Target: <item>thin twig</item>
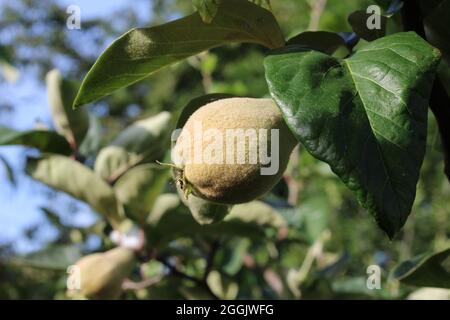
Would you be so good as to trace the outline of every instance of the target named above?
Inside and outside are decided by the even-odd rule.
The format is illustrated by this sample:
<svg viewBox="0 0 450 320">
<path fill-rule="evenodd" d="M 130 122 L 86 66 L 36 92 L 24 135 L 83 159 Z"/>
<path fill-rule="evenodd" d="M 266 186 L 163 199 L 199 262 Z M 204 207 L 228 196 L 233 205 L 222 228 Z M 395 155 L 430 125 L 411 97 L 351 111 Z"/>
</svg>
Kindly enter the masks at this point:
<svg viewBox="0 0 450 320">
<path fill-rule="evenodd" d="M 166 266 L 169 270 L 172 275 L 189 280 L 193 282 L 200 287 L 201 287 L 207 291 L 211 296 L 214 300 L 219 300 L 219 299 L 211 289 L 208 284 L 207 285 L 206 279 L 200 279 L 189 275 L 181 271 L 175 266 L 170 263 L 164 259 L 160 257 L 159 257 L 155 259 L 160 262 Z"/>
<path fill-rule="evenodd" d="M 327 0 L 315 0 L 311 3 L 310 1 L 311 10 L 310 19 L 308 29 L 310 31 L 317 31 L 319 26 L 320 19 L 327 3 Z"/>
</svg>

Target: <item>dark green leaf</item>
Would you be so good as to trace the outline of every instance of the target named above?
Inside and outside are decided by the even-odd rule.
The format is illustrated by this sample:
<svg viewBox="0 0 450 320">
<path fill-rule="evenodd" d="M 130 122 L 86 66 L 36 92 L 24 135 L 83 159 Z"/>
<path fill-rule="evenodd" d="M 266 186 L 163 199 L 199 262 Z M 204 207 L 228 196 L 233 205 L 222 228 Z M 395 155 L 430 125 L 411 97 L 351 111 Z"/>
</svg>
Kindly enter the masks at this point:
<svg viewBox="0 0 450 320">
<path fill-rule="evenodd" d="M 59 191 L 65 192 L 76 198 L 89 204 L 100 214 L 106 217 L 113 226 L 118 228 L 123 219 L 123 207 L 118 203 L 113 189 L 90 169 L 82 164 L 64 156 L 46 154 L 39 158 L 28 158 L 26 170 L 31 177 L 42 182 L 51 187 Z"/>
<path fill-rule="evenodd" d="M 450 249 L 445 250 L 437 253 L 420 255 L 410 260 L 403 262 L 395 268 L 392 274 L 394 278 L 406 284 L 417 286 L 429 287 L 450 288 Z"/>
<path fill-rule="evenodd" d="M 348 18 L 348 22 L 352 27 L 353 31 L 357 34 L 362 38 L 368 41 L 372 41 L 385 36 L 386 33 L 387 17 L 373 13 L 367 13 L 364 11 L 359 10 L 352 13 Z M 379 26 L 374 27 L 373 23 L 379 23 Z"/>
<path fill-rule="evenodd" d="M 400 11 L 403 7 L 404 3 L 402 0 L 393 0 L 389 6 L 386 12 L 387 15 L 391 15 L 396 13 Z"/>
<path fill-rule="evenodd" d="M 446 59 L 450 64 L 450 0 L 445 0 L 438 6 L 426 17 L 424 21 L 427 38 L 429 42 L 438 48 L 442 51 Z"/>
<path fill-rule="evenodd" d="M 66 155 L 72 154 L 71 148 L 66 140 L 61 136 L 55 132 L 46 130 L 40 130 L 18 131 L 4 127 L 0 127 L 0 145 L 20 145 L 35 148 L 42 152 L 56 153 Z"/>
<path fill-rule="evenodd" d="M 244 42 L 257 43 L 272 48 L 284 46 L 284 40 L 280 28 L 273 15 L 268 11 L 245 0 L 228 0 L 221 2 L 215 19 L 209 24 L 204 23 L 198 13 L 183 18 L 163 25 L 149 28 L 133 29 L 120 37 L 108 48 L 102 54 L 88 73 L 83 82 L 74 103 L 75 107 L 91 102 L 109 94 L 116 90 L 130 85 L 148 76 L 159 69 L 211 48 L 234 42 Z"/>
<path fill-rule="evenodd" d="M 420 168 L 424 157 L 427 128 L 427 106 L 436 66 L 439 61 L 439 52 L 413 32 L 396 34 L 374 41 L 348 59 L 337 59 L 315 51 L 275 52 L 265 60 L 266 77 L 272 95 L 280 107 L 290 128 L 313 156 L 328 163 L 332 169 L 356 195 L 359 201 L 376 219 L 381 228 L 391 237 L 403 226 L 411 210 L 415 195 Z"/>
<path fill-rule="evenodd" d="M 345 42 L 343 38 L 337 34 L 333 32 L 321 31 L 312 32 L 308 31 L 309 32 L 303 32 L 287 41 L 287 45 L 299 45 L 307 47 L 311 49 L 325 53 L 330 55 L 336 51 L 340 46 L 344 47 L 346 46 Z"/>
</svg>

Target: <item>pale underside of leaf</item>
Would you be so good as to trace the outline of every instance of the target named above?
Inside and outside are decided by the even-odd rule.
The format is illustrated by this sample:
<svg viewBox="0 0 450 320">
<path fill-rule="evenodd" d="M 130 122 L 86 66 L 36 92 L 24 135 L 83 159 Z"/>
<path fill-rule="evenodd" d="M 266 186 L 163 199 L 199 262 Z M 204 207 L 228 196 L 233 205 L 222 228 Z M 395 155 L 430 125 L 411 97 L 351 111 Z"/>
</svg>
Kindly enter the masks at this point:
<svg viewBox="0 0 450 320">
<path fill-rule="evenodd" d="M 107 95 L 120 88 L 128 86 L 148 76 L 154 72 L 164 67 L 206 50 L 229 43 L 238 42 L 245 42 L 261 44 L 270 48 L 276 48 L 284 45 L 284 40 L 280 29 L 273 15 L 268 11 L 247 1 L 237 0 L 227 0 L 220 3 L 216 17 L 209 23 L 204 23 L 198 13 L 193 14 L 175 21 L 156 27 L 132 29 L 116 40 L 102 54 L 88 73 L 82 84 L 74 103 L 75 107 L 88 103 Z"/>
<path fill-rule="evenodd" d="M 33 178 L 51 187 L 69 194 L 75 198 L 87 203 L 100 214 L 106 217 L 111 224 L 117 229 L 123 220 L 123 209 L 122 205 L 118 203 L 114 191 L 110 186 L 91 170 L 82 164 L 63 156 L 46 154 L 38 158 L 29 158 L 27 162 L 26 172 Z"/>
</svg>

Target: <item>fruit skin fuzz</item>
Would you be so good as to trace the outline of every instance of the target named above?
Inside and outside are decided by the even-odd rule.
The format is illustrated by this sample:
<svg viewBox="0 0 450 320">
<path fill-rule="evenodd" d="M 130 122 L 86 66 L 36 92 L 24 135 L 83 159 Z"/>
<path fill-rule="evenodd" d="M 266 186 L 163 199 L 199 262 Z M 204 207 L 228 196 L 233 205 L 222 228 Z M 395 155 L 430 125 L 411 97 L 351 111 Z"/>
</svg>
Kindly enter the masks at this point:
<svg viewBox="0 0 450 320">
<path fill-rule="evenodd" d="M 282 176 L 287 166 L 292 151 L 297 144 L 297 141 L 284 121 L 282 114 L 275 102 L 271 99 L 237 98 L 228 98 L 213 102 L 201 107 L 192 114 L 184 126 L 172 153 L 172 159 L 176 168 L 174 174 L 185 196 L 189 199 L 189 194 L 214 203 L 230 205 L 244 203 L 257 199 L 272 189 Z M 199 124 L 203 133 L 210 131 L 219 132 L 225 141 L 230 130 L 234 132 L 241 131 L 267 132 L 265 144 L 269 154 L 273 143 L 278 143 L 278 168 L 274 174 L 266 175 L 262 174 L 262 169 L 268 167 L 267 163 L 262 162 L 258 152 L 261 144 L 255 147 L 246 137 L 243 157 L 244 163 L 237 161 L 231 163 L 226 160 L 230 156 L 228 147 L 221 141 L 223 147 L 222 162 L 213 162 L 197 161 L 195 151 L 198 156 L 198 147 L 195 140 Z M 211 139 L 204 139 L 200 142 L 203 151 L 210 147 Z M 278 141 L 272 141 L 271 131 L 278 131 Z M 257 163 L 249 160 L 255 150 L 258 157 Z M 234 153 L 238 150 L 237 142 L 232 139 Z M 238 159 L 239 155 L 232 154 L 233 159 Z M 186 135 L 193 138 L 187 139 Z M 274 155 L 270 154 L 272 160 Z"/>
</svg>

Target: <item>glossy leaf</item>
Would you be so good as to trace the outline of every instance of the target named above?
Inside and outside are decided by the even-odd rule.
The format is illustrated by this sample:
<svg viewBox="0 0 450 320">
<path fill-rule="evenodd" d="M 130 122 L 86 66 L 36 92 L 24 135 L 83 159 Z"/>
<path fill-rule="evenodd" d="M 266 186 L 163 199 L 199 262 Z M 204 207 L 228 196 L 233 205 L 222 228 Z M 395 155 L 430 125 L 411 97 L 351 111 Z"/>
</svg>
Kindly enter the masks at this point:
<svg viewBox="0 0 450 320">
<path fill-rule="evenodd" d="M 168 112 L 162 112 L 157 115 L 141 120 L 137 121 L 128 127 L 123 131 L 106 147 L 101 150 L 98 155 L 95 164 L 95 171 L 104 179 L 110 181 L 114 181 L 132 167 L 139 164 L 161 160 L 167 150 L 169 143 L 169 135 L 171 127 L 171 114 Z"/>
<path fill-rule="evenodd" d="M 413 32 L 395 34 L 374 41 L 347 59 L 337 59 L 315 51 L 277 51 L 265 59 L 266 77 L 272 95 L 279 105 L 290 128 L 313 156 L 329 164 L 332 169 L 356 195 L 359 201 L 375 218 L 382 229 L 392 238 L 403 226 L 410 212 L 414 200 L 419 172 L 424 157 L 427 128 L 427 106 L 436 66 L 439 61 L 439 52 Z"/>
<path fill-rule="evenodd" d="M 106 217 L 115 228 L 118 228 L 123 219 L 123 208 L 118 202 L 113 189 L 90 169 L 80 163 L 63 156 L 46 154 L 39 158 L 28 158 L 26 169 L 28 175 L 37 180 L 59 191 L 65 192 L 77 199 L 86 202 L 96 211 Z"/>
<path fill-rule="evenodd" d="M 54 131 L 42 130 L 17 131 L 12 129 L 0 126 L 0 145 L 20 145 L 35 148 L 42 152 L 56 153 L 61 154 L 68 155 L 72 153 L 71 147 L 65 139 Z"/>
<path fill-rule="evenodd" d="M 362 10 L 358 10 L 349 15 L 348 20 L 349 24 L 351 25 L 354 32 L 362 38 L 368 41 L 372 41 L 385 36 L 386 33 L 387 17 L 373 13 L 368 13 Z M 380 24 L 377 26 L 373 26 L 373 24 L 378 23 Z"/>
<path fill-rule="evenodd" d="M 151 210 L 156 199 L 162 191 L 169 177 L 169 169 L 153 164 L 144 164 L 135 167 L 126 172 L 116 183 L 114 186 L 115 191 L 118 199 L 125 207 L 126 212 L 132 217 L 143 223 L 146 219 Z"/>
<path fill-rule="evenodd" d="M 332 32 L 322 31 L 317 31 L 313 32 L 309 31 L 307 32 L 303 32 L 296 36 L 288 40 L 287 45 L 301 45 L 317 51 L 332 55 L 339 47 L 345 47 L 346 44 L 343 38 L 336 33 Z"/>
<path fill-rule="evenodd" d="M 221 2 L 215 18 L 210 24 L 204 23 L 198 13 L 197 13 L 166 24 L 154 27 L 133 29 L 123 35 L 111 44 L 101 55 L 86 76 L 82 84 L 74 103 L 75 107 L 88 103 L 110 94 L 117 89 L 125 87 L 145 78 L 154 72 L 169 65 L 209 49 L 229 43 L 240 42 L 258 43 L 270 48 L 276 48 L 284 45 L 284 40 L 280 28 L 273 15 L 268 11 L 245 0 L 228 0 Z"/>
<path fill-rule="evenodd" d="M 86 109 L 77 110 L 73 110 L 72 106 L 78 87 L 78 85 L 63 78 L 61 74 L 58 70 L 51 70 L 46 76 L 46 80 L 47 90 L 50 107 L 57 132 L 64 136 L 71 145 L 75 147 L 79 146 L 85 138 L 89 128 L 89 117 Z"/>
<path fill-rule="evenodd" d="M 450 288 L 450 249 L 447 249 L 438 253 L 420 255 L 410 260 L 404 262 L 395 268 L 392 274 L 394 278 L 404 283 L 416 286 L 431 287 Z"/>
</svg>

